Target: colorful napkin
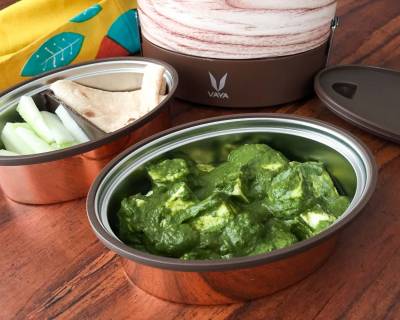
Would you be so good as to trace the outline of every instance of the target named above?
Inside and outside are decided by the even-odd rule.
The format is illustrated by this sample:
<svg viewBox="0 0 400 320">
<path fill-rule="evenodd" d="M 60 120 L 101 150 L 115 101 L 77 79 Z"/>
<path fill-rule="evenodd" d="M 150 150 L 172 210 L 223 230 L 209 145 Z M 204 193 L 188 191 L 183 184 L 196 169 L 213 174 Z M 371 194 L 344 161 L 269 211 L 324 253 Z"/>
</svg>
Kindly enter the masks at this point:
<svg viewBox="0 0 400 320">
<path fill-rule="evenodd" d="M 100 1 L 88 0 L 21 0 L 13 5 L 0 11 L 0 90 L 3 90 L 20 82 L 48 71 L 71 64 L 99 58 L 130 55 L 140 52 L 140 40 L 136 4 L 135 0 L 104 0 Z"/>
</svg>

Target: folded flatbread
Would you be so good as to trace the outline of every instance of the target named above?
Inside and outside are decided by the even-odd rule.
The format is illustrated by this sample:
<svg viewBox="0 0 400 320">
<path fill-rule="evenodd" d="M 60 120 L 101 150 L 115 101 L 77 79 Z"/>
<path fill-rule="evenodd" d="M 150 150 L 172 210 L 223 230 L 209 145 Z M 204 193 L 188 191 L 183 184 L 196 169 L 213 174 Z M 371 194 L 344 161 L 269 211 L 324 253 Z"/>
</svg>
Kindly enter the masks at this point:
<svg viewBox="0 0 400 320">
<path fill-rule="evenodd" d="M 160 95 L 165 94 L 165 84 L 163 81 L 164 67 L 157 65 L 149 65 L 146 66 L 142 81 L 141 91 L 140 98 L 140 108 L 141 112 L 146 113 L 148 112 L 160 103 Z"/>
<path fill-rule="evenodd" d="M 53 92 L 55 96 L 95 125 L 107 133 L 117 130 L 125 126 L 149 112 L 159 104 L 164 97 L 160 94 L 165 94 L 165 84 L 163 80 L 164 68 L 157 65 L 149 65 L 145 69 L 142 81 L 142 89 L 128 92 L 113 92 L 90 88 L 76 83 L 69 80 L 59 80 L 50 85 L 50 88 Z"/>
</svg>

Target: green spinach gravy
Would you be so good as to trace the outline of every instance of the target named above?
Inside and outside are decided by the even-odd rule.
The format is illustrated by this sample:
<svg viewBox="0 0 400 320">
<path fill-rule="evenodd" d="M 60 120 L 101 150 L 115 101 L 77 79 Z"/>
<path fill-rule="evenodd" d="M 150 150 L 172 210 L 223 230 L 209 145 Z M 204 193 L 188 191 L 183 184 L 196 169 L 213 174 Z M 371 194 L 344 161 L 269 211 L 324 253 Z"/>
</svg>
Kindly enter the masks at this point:
<svg viewBox="0 0 400 320">
<path fill-rule="evenodd" d="M 256 255 L 289 246 L 294 243 L 311 237 L 330 226 L 349 206 L 349 198 L 339 194 L 330 176 L 321 163 L 315 162 L 291 162 L 281 153 L 264 144 L 247 144 L 239 147 L 230 152 L 226 161 L 219 163 L 199 163 L 186 156 L 160 160 L 148 166 L 146 170 L 153 188 L 146 194 L 137 194 L 123 199 L 118 215 L 119 238 L 132 247 L 158 255 L 186 259 L 227 259 L 233 257 Z"/>
</svg>

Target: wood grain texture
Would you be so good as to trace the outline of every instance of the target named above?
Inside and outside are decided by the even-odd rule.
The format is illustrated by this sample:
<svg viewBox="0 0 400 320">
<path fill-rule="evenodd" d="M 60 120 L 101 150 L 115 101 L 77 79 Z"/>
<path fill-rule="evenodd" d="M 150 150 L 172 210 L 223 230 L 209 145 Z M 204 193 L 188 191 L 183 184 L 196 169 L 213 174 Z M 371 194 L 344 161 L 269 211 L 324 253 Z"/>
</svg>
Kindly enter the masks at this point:
<svg viewBox="0 0 400 320">
<path fill-rule="evenodd" d="M 295 1 L 291 0 L 268 1 L 250 0 L 177 1 L 173 0 L 139 0 L 138 3 L 142 34 L 149 41 L 162 48 L 187 55 L 201 57 L 227 59 L 243 59 L 279 57 L 295 54 L 313 49 L 321 45 L 329 38 L 330 30 L 330 21 L 335 16 L 336 0 Z"/>
<path fill-rule="evenodd" d="M 327 110 L 317 98 L 276 108 L 269 108 L 259 111 L 291 113 L 320 119 L 337 125 L 353 133 L 365 142 L 373 152 L 380 168 L 380 175 L 376 192 L 361 216 L 341 235 L 335 253 L 322 268 L 301 282 L 272 296 L 248 303 L 213 307 L 188 306 L 170 303 L 157 299 L 130 285 L 126 280 L 122 270 L 120 259 L 104 248 L 96 239 L 91 230 L 86 217 L 84 200 L 48 206 L 28 206 L 17 204 L 0 196 L 0 241 L 1 245 L 0 270 L 0 319 L 228 319 L 400 319 L 400 198 L 400 147 L 364 132 L 340 119 Z M 341 26 L 336 35 L 333 56 L 333 63 L 363 63 L 400 69 L 400 6 L 398 0 L 339 0 L 339 13 L 342 17 Z M 174 105 L 174 124 L 182 123 L 211 116 L 243 111 L 221 110 L 199 106 L 192 106 L 177 100 Z M 0 0 L 0 7 L 11 1 Z"/>
</svg>

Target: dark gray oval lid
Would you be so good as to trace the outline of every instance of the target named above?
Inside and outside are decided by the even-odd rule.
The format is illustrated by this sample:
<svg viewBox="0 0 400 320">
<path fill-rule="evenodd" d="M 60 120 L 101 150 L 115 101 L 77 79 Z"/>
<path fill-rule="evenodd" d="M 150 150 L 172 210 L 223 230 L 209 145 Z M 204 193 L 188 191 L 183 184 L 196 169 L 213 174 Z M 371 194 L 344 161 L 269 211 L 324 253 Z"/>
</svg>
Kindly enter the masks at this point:
<svg viewBox="0 0 400 320">
<path fill-rule="evenodd" d="M 358 65 L 345 65 L 331 67 L 323 70 L 316 76 L 315 83 L 315 89 L 318 96 L 327 106 L 331 110 L 346 120 L 370 132 L 390 140 L 400 143 L 400 73 L 396 71 L 382 68 Z"/>
</svg>

